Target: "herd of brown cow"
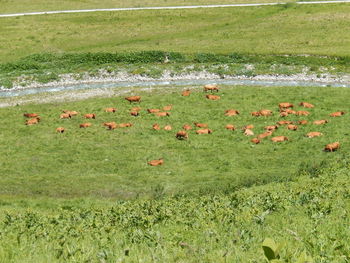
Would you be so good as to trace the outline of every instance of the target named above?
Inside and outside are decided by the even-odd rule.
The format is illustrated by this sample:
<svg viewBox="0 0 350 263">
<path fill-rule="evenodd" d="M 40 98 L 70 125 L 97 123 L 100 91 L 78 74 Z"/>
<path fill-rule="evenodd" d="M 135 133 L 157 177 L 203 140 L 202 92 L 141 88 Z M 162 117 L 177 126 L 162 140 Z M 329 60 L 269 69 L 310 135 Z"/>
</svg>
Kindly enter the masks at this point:
<svg viewBox="0 0 350 263">
<path fill-rule="evenodd" d="M 298 129 L 298 125 L 305 125 L 309 122 L 306 120 L 300 120 L 295 123 L 291 121 L 282 120 L 274 124 L 265 126 L 265 131 L 252 139 L 250 141 L 255 144 L 259 144 L 262 139 L 272 136 L 274 132 L 281 127 L 284 126 L 289 130 L 295 131 Z M 279 113 L 279 117 L 285 117 L 289 115 L 304 116 L 308 116 L 310 112 L 302 110 L 297 111 L 293 110 L 294 106 L 292 103 L 286 102 L 278 103 Z M 162 110 L 158 109 L 147 109 L 146 111 L 149 113 L 159 117 L 166 117 L 170 116 L 170 110 L 172 109 L 172 105 L 166 105 Z M 23 116 L 27 118 L 25 125 L 34 125 L 40 123 L 41 117 L 36 113 L 25 113 Z M 178 140 L 187 140 L 189 137 L 188 131 L 192 129 L 192 125 L 186 124 L 182 126 L 183 130 L 178 131 L 175 136 Z M 101 124 L 109 130 L 113 130 L 117 128 L 131 127 L 133 123 L 124 123 L 106 122 Z M 194 122 L 193 125 L 198 128 L 195 133 L 198 134 L 209 134 L 213 133 L 213 130 L 208 128 L 208 124 Z M 258 111 L 251 112 L 251 116 L 258 117 L 266 117 L 274 115 L 272 110 L 266 109 L 262 109 Z M 59 116 L 60 119 L 70 119 L 79 114 L 77 111 L 65 110 Z M 326 145 L 323 151 L 334 152 L 340 148 L 340 142 L 335 142 Z M 241 128 L 245 136 L 254 136 L 254 125 L 247 125 Z M 210 84 L 203 87 L 204 92 L 211 91 L 219 92 L 219 87 L 216 85 Z M 239 111 L 235 109 L 228 109 L 224 111 L 224 115 L 229 117 L 239 115 Z M 131 103 L 129 104 L 136 102 L 141 103 L 141 96 L 131 96 L 124 98 Z M 276 136 L 271 138 L 271 142 L 282 142 L 290 140 L 285 136 Z M 130 112 L 130 115 L 135 117 L 140 115 L 141 107 L 133 107 Z M 148 161 L 149 165 L 154 166 L 163 165 L 163 159 Z M 322 136 L 322 132 L 308 132 L 305 136 L 311 138 Z M 329 114 L 330 117 L 339 117 L 345 114 L 344 110 Z M 83 114 L 83 118 L 88 119 L 96 119 L 96 114 L 94 113 Z M 298 105 L 305 108 L 314 108 L 313 104 L 306 102 L 302 102 Z M 313 121 L 313 125 L 322 125 L 328 123 L 327 119 Z M 217 95 L 208 94 L 204 97 L 211 100 L 217 100 L 221 97 Z M 87 128 L 93 125 L 89 122 L 88 122 L 79 124 L 79 128 Z M 108 113 L 114 113 L 118 110 L 116 108 L 110 107 L 103 110 Z M 225 128 L 232 131 L 236 130 L 236 127 L 232 124 L 227 124 Z M 55 129 L 57 133 L 65 133 L 65 127 L 59 127 Z M 190 96 L 191 92 L 189 89 L 182 92 L 182 96 Z M 152 127 L 154 130 L 158 130 L 162 129 L 159 124 L 155 123 Z M 173 130 L 171 125 L 167 125 L 162 128 L 167 131 Z"/>
</svg>

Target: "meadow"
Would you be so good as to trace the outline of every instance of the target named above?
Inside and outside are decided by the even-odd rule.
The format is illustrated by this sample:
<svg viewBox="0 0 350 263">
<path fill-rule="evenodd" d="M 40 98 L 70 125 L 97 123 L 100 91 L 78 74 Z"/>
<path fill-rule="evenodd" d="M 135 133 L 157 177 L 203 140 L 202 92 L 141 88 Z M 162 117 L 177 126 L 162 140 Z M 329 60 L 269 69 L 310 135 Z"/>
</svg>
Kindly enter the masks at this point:
<svg viewBox="0 0 350 263">
<path fill-rule="evenodd" d="M 225 54 L 236 53 L 263 54 L 308 54 L 334 56 L 349 56 L 350 36 L 346 32 L 350 25 L 350 4 L 332 4 L 330 5 L 311 5 L 307 6 L 287 5 L 266 7 L 202 9 L 188 10 L 160 10 L 129 12 L 111 12 L 80 14 L 68 14 L 10 18 L 3 18 L 0 22 L 0 60 L 4 62 L 15 61 L 26 56 L 37 53 L 88 52 L 128 52 L 154 50 L 171 51 L 186 53 L 208 53 Z"/>
<path fill-rule="evenodd" d="M 130 116 L 131 105 L 121 96 L 106 98 L 95 98 L 78 102 L 24 105 L 0 109 L 0 114 L 7 117 L 0 120 L 2 130 L 0 141 L 2 147 L 0 172 L 1 184 L 0 195 L 35 197 L 82 197 L 123 199 L 136 198 L 151 198 L 158 195 L 172 195 L 182 193 L 191 193 L 196 194 L 230 192 L 245 186 L 264 184 L 269 182 L 293 180 L 303 167 L 331 159 L 347 149 L 349 144 L 347 127 L 348 116 L 330 119 L 329 113 L 349 109 L 348 89 L 310 88 L 223 87 L 219 93 L 222 98 L 218 101 L 211 101 L 206 99 L 202 90 L 197 90 L 189 97 L 182 97 L 179 89 L 174 88 L 163 92 L 156 90 L 147 92 L 136 89 L 129 93 L 142 95 L 142 110 L 139 117 Z M 302 101 L 308 101 L 316 105 L 309 116 L 291 116 L 287 118 L 293 121 L 304 119 L 310 121 L 328 118 L 330 123 L 320 126 L 310 124 L 299 127 L 299 131 L 291 131 L 282 126 L 273 136 L 282 135 L 289 137 L 290 141 L 278 144 L 272 143 L 268 138 L 258 145 L 251 144 L 249 137 L 244 136 L 240 129 L 246 125 L 253 124 L 255 134 L 263 133 L 263 126 L 275 124 L 280 118 L 278 114 L 278 104 L 282 101 L 287 101 L 297 104 Z M 193 122 L 207 123 L 214 134 L 198 135 L 191 131 L 188 140 L 180 141 L 175 138 L 175 134 L 185 123 L 193 125 Z M 169 104 L 174 106 L 169 117 L 158 117 L 146 112 L 146 108 L 161 108 Z M 31 126 L 24 125 L 25 120 L 22 115 L 26 112 L 39 113 L 43 120 L 37 125 Z M 101 124 L 108 121 L 122 123 L 131 122 L 134 126 L 127 128 L 121 128 L 111 131 L 105 129 Z M 340 151 L 331 154 L 323 152 L 324 145 L 339 140 L 342 146 Z M 80 129 L 79 124 L 87 121 L 81 117 L 86 113 L 97 113 L 96 120 L 90 120 L 92 127 Z M 274 110 L 274 115 L 270 117 L 252 117 L 250 113 L 264 108 Z M 58 118 L 62 110 L 77 110 L 81 115 L 68 120 Z M 172 131 L 156 131 L 151 128 L 155 122 L 163 127 L 168 124 L 174 127 Z M 147 161 L 164 157 L 164 165 L 157 167 L 148 166 Z M 312 139 L 305 138 L 305 134 L 311 131 L 321 131 L 325 136 Z M 230 117 L 224 116 L 224 111 L 231 108 L 239 110 L 242 114 Z M 119 110 L 115 113 L 107 113 L 102 110 L 107 107 L 115 107 Z M 66 127 L 66 132 L 60 135 L 55 132 L 56 127 Z M 237 127 L 236 131 L 225 130 L 226 124 L 233 124 Z"/>
</svg>

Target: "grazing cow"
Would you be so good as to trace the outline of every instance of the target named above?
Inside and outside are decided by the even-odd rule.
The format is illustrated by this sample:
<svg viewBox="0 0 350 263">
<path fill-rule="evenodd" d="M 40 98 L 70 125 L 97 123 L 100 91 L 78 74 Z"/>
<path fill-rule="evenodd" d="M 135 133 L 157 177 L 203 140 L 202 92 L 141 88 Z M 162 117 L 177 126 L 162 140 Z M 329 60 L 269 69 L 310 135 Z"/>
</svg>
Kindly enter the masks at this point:
<svg viewBox="0 0 350 263">
<path fill-rule="evenodd" d="M 168 111 L 172 109 L 172 105 L 166 105 L 168 106 L 164 106 L 163 109 L 164 111 Z"/>
<path fill-rule="evenodd" d="M 71 118 L 71 115 L 68 113 L 63 113 L 60 115 L 60 119 L 66 119 Z"/>
<path fill-rule="evenodd" d="M 282 102 L 284 103 L 279 103 L 279 105 L 278 105 L 280 109 L 285 108 L 285 109 L 288 108 L 293 108 L 294 106 L 294 105 L 288 102 Z"/>
<path fill-rule="evenodd" d="M 157 166 L 162 165 L 164 161 L 163 160 L 162 158 L 158 160 L 153 160 L 148 162 L 149 165 L 152 166 Z"/>
<path fill-rule="evenodd" d="M 285 112 L 289 114 L 297 114 L 297 112 L 296 111 L 289 108 L 285 109 L 284 108 L 279 110 L 282 112 Z"/>
<path fill-rule="evenodd" d="M 188 135 L 186 131 L 180 131 L 176 133 L 176 138 L 180 140 L 187 139 L 188 139 Z"/>
<path fill-rule="evenodd" d="M 121 128 L 130 127 L 133 125 L 130 123 L 120 123 L 119 126 Z"/>
<path fill-rule="evenodd" d="M 35 117 L 37 118 L 34 118 L 27 120 L 25 124 L 28 125 L 34 125 L 39 123 L 40 121 L 40 117 Z"/>
<path fill-rule="evenodd" d="M 278 136 L 271 138 L 271 141 L 275 142 L 279 142 L 288 141 L 288 138 L 285 136 Z"/>
<path fill-rule="evenodd" d="M 156 113 L 161 111 L 158 109 L 147 109 L 147 112 L 150 113 Z"/>
<path fill-rule="evenodd" d="M 225 110 L 225 116 L 232 116 L 239 115 L 240 114 L 238 110 L 230 109 L 229 110 Z"/>
<path fill-rule="evenodd" d="M 86 114 L 85 113 L 84 118 L 89 119 L 96 119 L 96 114 Z"/>
<path fill-rule="evenodd" d="M 258 135 L 257 137 L 258 139 L 262 139 L 272 135 L 273 132 L 271 131 L 267 131 L 263 133 Z"/>
<path fill-rule="evenodd" d="M 170 112 L 159 112 L 155 113 L 156 116 L 161 117 L 170 116 Z"/>
<path fill-rule="evenodd" d="M 244 135 L 247 136 L 254 136 L 254 132 L 253 131 L 249 129 L 245 129 L 244 131 Z"/>
<path fill-rule="evenodd" d="M 297 125 L 290 124 L 288 125 L 287 126 L 288 131 L 289 130 L 295 131 L 299 128 L 298 127 Z"/>
<path fill-rule="evenodd" d="M 301 116 L 307 116 L 311 113 L 310 112 L 306 111 L 298 111 L 297 110 L 296 115 Z"/>
<path fill-rule="evenodd" d="M 340 148 L 340 144 L 339 142 L 335 142 L 333 143 L 327 144 L 324 149 L 324 151 L 333 152 L 339 149 Z"/>
<path fill-rule="evenodd" d="M 210 129 L 200 129 L 196 131 L 196 134 L 211 134 L 213 131 Z"/>
<path fill-rule="evenodd" d="M 300 120 L 299 119 L 298 124 L 303 125 L 305 125 L 309 122 L 306 120 Z"/>
<path fill-rule="evenodd" d="M 286 121 L 278 121 L 277 124 L 281 126 L 282 125 L 294 124 L 293 123 L 292 121 L 288 121 L 284 120 Z"/>
<path fill-rule="evenodd" d="M 141 96 L 128 96 L 130 97 L 125 97 L 125 100 L 129 101 L 131 103 L 135 102 L 139 102 L 140 104 L 141 100 Z"/>
<path fill-rule="evenodd" d="M 137 111 L 132 111 L 130 112 L 131 116 L 136 116 L 134 117 L 139 116 L 139 112 Z"/>
<path fill-rule="evenodd" d="M 301 102 L 299 105 L 304 107 L 307 108 L 314 108 L 314 105 L 310 103 L 305 102 Z"/>
<path fill-rule="evenodd" d="M 288 113 L 283 111 L 284 112 L 280 112 L 280 117 L 287 117 L 289 114 Z"/>
<path fill-rule="evenodd" d="M 154 130 L 160 130 L 161 129 L 160 125 L 156 123 L 157 124 L 153 124 L 152 127 Z"/>
<path fill-rule="evenodd" d="M 93 124 L 89 123 L 83 123 L 78 126 L 81 128 L 86 128 L 91 126 Z"/>
<path fill-rule="evenodd" d="M 134 111 L 138 112 L 143 108 L 139 107 L 134 107 L 130 110 L 133 111 Z"/>
<path fill-rule="evenodd" d="M 268 116 L 271 116 L 272 115 L 272 111 L 270 110 L 264 109 L 259 111 L 260 116 L 266 116 L 264 117 Z"/>
<path fill-rule="evenodd" d="M 166 125 L 164 128 L 164 130 L 168 131 L 172 130 L 172 126 L 170 125 Z"/>
<path fill-rule="evenodd" d="M 191 130 L 192 128 L 193 127 L 187 124 L 185 124 L 185 126 L 184 124 L 182 128 L 185 130 Z"/>
<path fill-rule="evenodd" d="M 186 90 L 182 92 L 182 96 L 190 96 L 191 92 L 188 88 L 187 90 Z"/>
<path fill-rule="evenodd" d="M 208 124 L 202 123 L 193 122 L 195 123 L 193 124 L 197 127 L 202 128 L 207 128 L 208 126 Z"/>
<path fill-rule="evenodd" d="M 255 144 L 259 144 L 260 142 L 261 141 L 257 138 L 253 138 L 252 140 L 251 138 L 251 142 Z"/>
<path fill-rule="evenodd" d="M 251 125 L 247 125 L 242 128 L 244 130 L 249 129 L 253 129 L 254 127 L 254 125 L 250 124 Z"/>
<path fill-rule="evenodd" d="M 218 86 L 215 84 L 208 84 L 203 87 L 204 92 L 211 91 L 211 92 L 215 91 L 218 92 L 219 90 Z"/>
<path fill-rule="evenodd" d="M 270 126 L 265 126 L 264 129 L 268 131 L 273 131 L 279 128 L 278 127 L 277 125 L 268 125 Z"/>
<path fill-rule="evenodd" d="M 63 110 L 62 112 L 70 115 L 71 117 L 74 116 L 78 115 L 79 113 L 76 111 L 67 110 Z"/>
<path fill-rule="evenodd" d="M 24 113 L 23 116 L 29 118 L 34 118 L 39 117 L 39 115 L 35 113 Z"/>
<path fill-rule="evenodd" d="M 318 125 L 322 125 L 328 123 L 328 120 L 315 120 L 313 123 L 313 124 Z"/>
<path fill-rule="evenodd" d="M 234 125 L 230 124 L 227 124 L 225 127 L 226 129 L 234 131 L 235 129 Z"/>
<path fill-rule="evenodd" d="M 117 124 L 114 122 L 107 122 L 102 124 L 107 127 L 109 130 L 113 130 L 117 128 Z"/>
<path fill-rule="evenodd" d="M 58 127 L 57 129 L 56 127 L 56 132 L 60 133 L 64 133 L 65 132 L 65 128 L 63 127 Z"/>
<path fill-rule="evenodd" d="M 318 137 L 324 135 L 320 132 L 310 132 L 306 134 L 306 137 L 311 138 Z"/>
<path fill-rule="evenodd" d="M 105 110 L 103 111 L 111 113 L 114 113 L 118 110 L 115 108 L 111 107 L 109 108 L 105 108 Z"/>
<path fill-rule="evenodd" d="M 343 111 L 338 111 L 340 112 L 335 112 L 330 114 L 329 116 L 332 117 L 339 117 L 345 114 L 345 112 Z"/>
<path fill-rule="evenodd" d="M 220 96 L 209 94 L 207 94 L 206 97 L 207 99 L 212 100 L 219 100 L 220 98 Z"/>
<path fill-rule="evenodd" d="M 260 115 L 260 112 L 252 112 L 251 115 L 257 117 L 261 116 Z"/>
</svg>

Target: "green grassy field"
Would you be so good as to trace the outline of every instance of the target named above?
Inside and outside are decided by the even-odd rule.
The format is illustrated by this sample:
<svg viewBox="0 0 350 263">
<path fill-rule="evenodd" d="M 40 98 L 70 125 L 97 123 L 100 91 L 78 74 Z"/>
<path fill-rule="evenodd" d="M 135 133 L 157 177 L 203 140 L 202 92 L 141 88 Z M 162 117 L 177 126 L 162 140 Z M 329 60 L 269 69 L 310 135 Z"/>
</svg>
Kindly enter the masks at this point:
<svg viewBox="0 0 350 263">
<path fill-rule="evenodd" d="M 290 131 L 283 127 L 277 130 L 275 134 L 288 136 L 290 141 L 276 145 L 267 139 L 258 145 L 252 145 L 239 128 L 245 125 L 254 124 L 256 134 L 263 133 L 263 126 L 275 124 L 280 118 L 276 112 L 278 102 L 289 101 L 297 104 L 301 101 L 308 101 L 316 105 L 308 117 L 291 116 L 291 120 L 305 119 L 310 121 L 327 118 L 329 113 L 349 108 L 348 89 L 312 88 L 278 88 L 226 87 L 219 93 L 223 98 L 219 101 L 205 100 L 203 91 L 197 91 L 189 97 L 181 97 L 179 88 L 168 93 L 132 91 L 143 96 L 141 117 L 130 117 L 129 111 L 131 107 L 122 97 L 92 99 L 80 102 L 27 105 L 0 109 L 1 115 L 7 117 L 1 119 L 2 131 L 0 141 L 2 147 L 0 171 L 1 179 L 0 195 L 38 197 L 45 196 L 69 198 L 73 197 L 132 198 L 140 196 L 149 197 L 190 192 L 199 194 L 231 191 L 240 187 L 276 181 L 293 180 L 303 167 L 335 157 L 348 149 L 349 143 L 347 128 L 349 117 L 333 118 L 327 125 L 321 126 L 312 125 L 300 126 L 299 131 Z M 192 130 L 188 141 L 179 141 L 175 139 L 175 134 L 185 123 L 201 122 L 208 123 L 215 133 L 208 135 L 196 135 Z M 93 126 L 86 129 L 79 129 L 79 124 L 86 121 L 80 115 L 69 120 L 62 120 L 58 118 L 63 109 L 75 110 L 82 113 L 97 113 L 97 119 L 91 121 Z M 144 112 L 148 108 L 160 108 L 169 104 L 174 105 L 170 117 L 160 118 Z M 38 126 L 24 126 L 23 112 L 35 112 L 41 115 L 42 121 Z M 134 123 L 132 128 L 119 128 L 113 131 L 104 130 L 102 123 L 106 121 L 127 122 Z M 342 148 L 339 152 L 328 154 L 322 151 L 325 144 L 340 140 Z M 274 110 L 275 116 L 266 118 L 251 117 L 249 113 L 263 108 Z M 162 127 L 167 124 L 173 125 L 173 131 L 154 131 L 151 126 L 158 122 Z M 165 163 L 162 167 L 149 167 L 147 161 L 164 157 Z M 321 131 L 325 136 L 310 140 L 303 136 L 310 131 Z M 224 110 L 231 108 L 238 109 L 242 113 L 235 117 L 224 117 Z M 102 112 L 104 108 L 114 106 L 119 109 L 116 114 Z M 233 132 L 225 129 L 225 124 L 233 123 L 238 129 Z M 55 129 L 60 126 L 66 127 L 67 131 L 63 134 L 56 134 Z"/>
<path fill-rule="evenodd" d="M 290 1 L 253 0 L 189 0 L 191 1 L 183 0 L 133 0 L 129 1 L 115 0 L 104 0 L 100 1 L 94 0 L 77 0 L 73 1 L 65 0 L 57 1 L 51 0 L 47 1 L 39 0 L 34 1 L 26 0 L 0 0 L 1 8 L 0 13 L 31 12 L 38 11 L 69 10 L 103 8 L 133 7 L 162 6 L 197 5 L 231 4 L 240 3 L 253 3 L 276 2 L 288 2 Z"/>
<path fill-rule="evenodd" d="M 4 62 L 15 60 L 34 53 L 49 52 L 53 53 L 70 52 L 98 52 L 103 51 L 110 52 L 152 50 L 175 51 L 191 53 L 200 52 L 229 53 L 233 52 L 265 54 L 292 54 L 349 55 L 350 38 L 348 34 L 344 34 L 350 25 L 350 5 L 344 4 L 334 4 L 321 6 L 285 6 L 242 8 L 232 8 L 201 10 L 180 10 L 146 11 L 115 13 L 72 14 L 29 17 L 7 18 L 1 19 L 0 26 L 0 60 Z"/>
</svg>

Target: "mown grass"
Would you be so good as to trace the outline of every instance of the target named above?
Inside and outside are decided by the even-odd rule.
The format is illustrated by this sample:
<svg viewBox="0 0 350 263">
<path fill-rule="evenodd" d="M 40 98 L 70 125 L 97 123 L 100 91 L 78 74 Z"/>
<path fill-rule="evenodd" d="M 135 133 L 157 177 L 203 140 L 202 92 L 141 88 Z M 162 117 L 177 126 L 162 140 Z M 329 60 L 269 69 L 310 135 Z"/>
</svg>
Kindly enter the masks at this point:
<svg viewBox="0 0 350 263">
<path fill-rule="evenodd" d="M 0 60 L 6 62 L 15 60 L 31 54 L 45 52 L 53 53 L 68 52 L 111 52 L 152 50 L 175 51 L 188 53 L 205 52 L 212 52 L 226 54 L 235 52 L 244 53 L 267 54 L 292 54 L 349 55 L 350 40 L 348 34 L 344 34 L 350 25 L 350 6 L 346 4 L 331 4 L 333 5 L 287 6 L 212 9 L 145 11 L 114 13 L 72 14 L 9 18 L 2 19 L 0 23 Z"/>
<path fill-rule="evenodd" d="M 103 1 L 92 0 L 84 1 L 80 0 L 76 1 L 62 0 L 58 2 L 53 0 L 46 1 L 40 0 L 33 1 L 27 0 L 0 0 L 1 8 L 0 13 L 31 12 L 43 11 L 66 10 L 88 9 L 99 8 L 108 8 L 131 7 L 165 6 L 202 5 L 209 5 L 243 3 L 256 3 L 273 2 L 269 0 L 206 0 L 133 0 L 124 1 L 120 0 L 101 0 Z M 276 2 L 287 2 L 278 0 Z"/>
<path fill-rule="evenodd" d="M 349 106 L 348 89 L 312 88 L 278 88 L 224 87 L 220 93 L 221 101 L 208 101 L 201 90 L 186 98 L 181 97 L 178 88 L 169 93 L 132 91 L 143 96 L 141 116 L 136 118 L 129 116 L 130 104 L 121 97 L 92 99 L 77 102 L 28 105 L 0 109 L 1 116 L 5 116 L 0 122 L 2 129 L 0 140 L 2 146 L 0 173 L 1 184 L 0 191 L 2 195 L 18 196 L 85 197 L 121 198 L 150 197 L 181 193 L 210 193 L 232 191 L 240 187 L 277 181 L 293 180 L 297 175 L 301 167 L 332 158 L 348 150 L 349 144 L 347 127 L 349 117 L 331 119 L 329 124 L 323 126 L 305 125 L 295 132 L 280 128 L 275 135 L 285 135 L 291 139 L 287 143 L 274 144 L 268 139 L 257 145 L 252 145 L 247 137 L 243 136 L 239 128 L 248 124 L 254 124 L 256 134 L 261 133 L 264 126 L 275 123 L 279 119 L 278 114 L 268 118 L 252 118 L 250 112 L 264 108 L 272 109 L 277 112 L 277 102 L 286 101 L 296 103 L 306 100 L 316 105 L 309 116 L 303 118 L 293 116 L 291 120 L 303 119 L 312 120 L 327 118 L 329 113 L 339 110 L 346 110 Z M 189 141 L 177 141 L 174 134 L 186 123 L 207 122 L 214 133 L 210 135 L 196 135 L 191 131 Z M 86 129 L 79 129 L 79 124 L 86 121 L 80 116 L 67 120 L 59 120 L 59 113 L 65 109 L 76 110 L 82 113 L 97 113 L 97 119 L 92 121 L 93 127 Z M 159 108 L 169 104 L 174 104 L 171 116 L 166 118 L 159 118 L 145 112 L 145 108 Z M 42 117 L 42 122 L 38 125 L 29 127 L 24 125 L 23 112 L 38 112 Z M 101 125 L 104 121 L 132 122 L 134 127 L 107 131 Z M 325 144 L 339 140 L 343 146 L 339 152 L 328 154 L 322 151 Z M 169 124 L 173 126 L 173 131 L 155 131 L 151 129 L 153 123 L 158 123 L 162 126 Z M 235 117 L 224 117 L 224 109 L 234 108 L 240 110 L 242 114 Z M 159 167 L 149 167 L 147 161 L 163 157 L 165 161 L 164 165 Z M 321 131 L 325 136 L 311 140 L 303 136 L 310 131 Z M 116 114 L 104 113 L 103 108 L 114 106 L 119 109 Z M 238 131 L 230 132 L 224 128 L 227 123 L 232 123 L 238 127 Z M 55 127 L 64 126 L 68 130 L 63 134 L 56 134 Z"/>
<path fill-rule="evenodd" d="M 279 252 L 280 262 L 311 262 L 301 260 L 300 256 L 305 253 L 313 258 L 315 262 L 347 262 L 349 258 L 349 217 L 346 213 L 349 209 L 349 158 L 343 153 L 320 169 L 316 177 L 305 173 L 294 182 L 276 183 L 245 189 L 224 195 L 184 196 L 168 197 L 156 200 L 139 200 L 112 202 L 106 202 L 86 200 L 39 200 L 2 198 L 0 222 L 1 236 L 0 260 L 4 262 L 164 262 L 267 262 L 261 247 L 263 240 L 268 237 L 283 245 Z"/>
</svg>

